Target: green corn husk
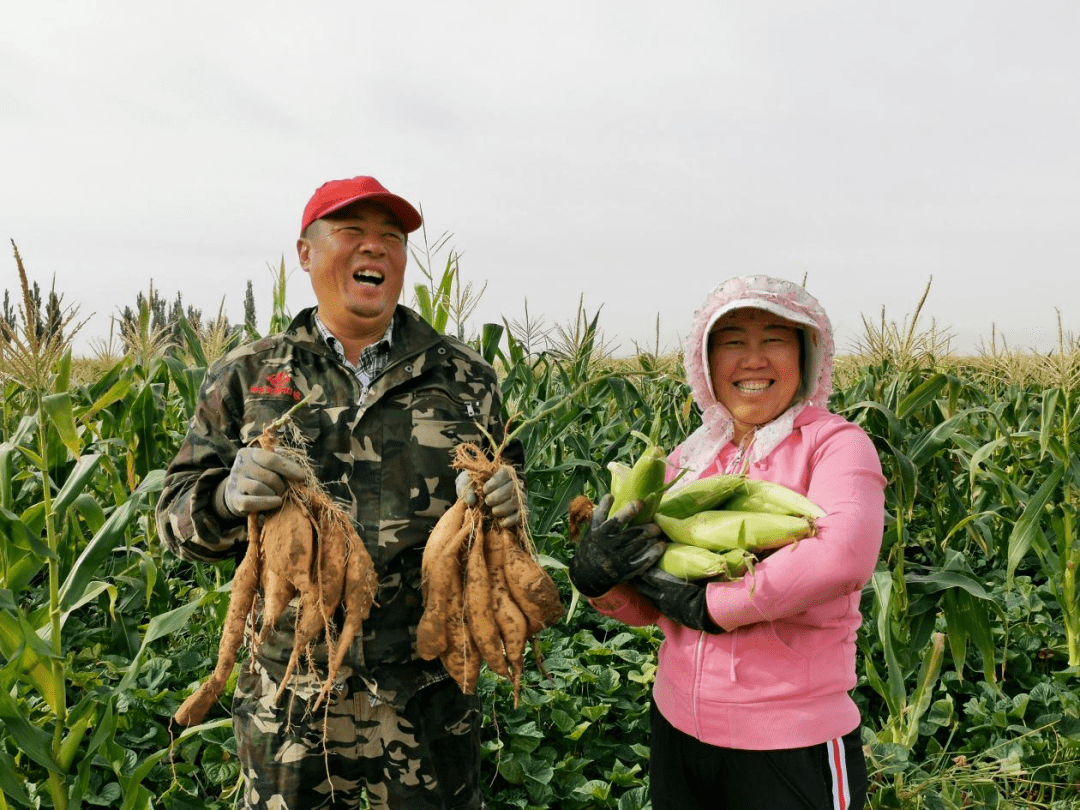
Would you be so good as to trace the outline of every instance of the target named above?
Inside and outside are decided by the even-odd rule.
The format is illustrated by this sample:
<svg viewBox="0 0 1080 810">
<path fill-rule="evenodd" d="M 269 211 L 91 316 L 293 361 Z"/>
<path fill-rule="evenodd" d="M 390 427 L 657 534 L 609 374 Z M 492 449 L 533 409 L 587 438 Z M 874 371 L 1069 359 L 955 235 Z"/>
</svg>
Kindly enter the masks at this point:
<svg viewBox="0 0 1080 810">
<path fill-rule="evenodd" d="M 824 511 L 806 497 L 782 485 L 772 482 L 745 478 L 744 488 L 722 503 L 722 508 L 726 510 L 766 513 L 798 516 L 813 520 L 825 515 Z"/>
<path fill-rule="evenodd" d="M 609 491 L 612 496 L 614 501 L 621 501 L 632 469 L 627 465 L 620 462 L 613 461 L 606 464 L 610 474 L 610 487 Z"/>
<path fill-rule="evenodd" d="M 673 518 L 683 519 L 699 512 L 713 509 L 722 503 L 740 489 L 746 480 L 743 475 L 718 475 L 693 481 L 664 493 L 655 512 Z"/>
<path fill-rule="evenodd" d="M 655 521 L 667 537 L 673 541 L 701 547 L 714 551 L 737 549 L 748 551 L 759 551 L 779 548 L 816 533 L 813 523 L 807 519 L 795 516 L 764 513 L 721 510 L 708 510 L 684 519 L 671 518 L 660 514 L 655 515 Z"/>
<path fill-rule="evenodd" d="M 609 463 L 608 467 L 612 474 L 611 489 L 613 501 L 608 514 L 613 515 L 632 501 L 641 500 L 645 504 L 629 525 L 640 525 L 650 522 L 663 494 L 667 464 L 665 452 L 658 446 L 650 443 L 632 467 L 615 462 Z"/>
<path fill-rule="evenodd" d="M 667 547 L 658 564 L 661 569 L 670 574 L 688 580 L 720 578 L 732 581 L 742 576 L 748 568 L 748 554 L 741 550 L 730 550 L 720 553 L 687 544 L 672 542 Z"/>
</svg>

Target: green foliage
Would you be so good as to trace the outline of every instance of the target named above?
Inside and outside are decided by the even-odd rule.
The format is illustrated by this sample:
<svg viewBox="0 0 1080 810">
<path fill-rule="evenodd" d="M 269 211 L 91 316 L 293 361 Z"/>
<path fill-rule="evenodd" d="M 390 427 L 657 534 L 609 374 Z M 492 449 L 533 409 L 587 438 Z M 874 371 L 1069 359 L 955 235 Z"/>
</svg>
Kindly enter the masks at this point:
<svg viewBox="0 0 1080 810">
<path fill-rule="evenodd" d="M 520 706 L 513 709 L 510 684 L 485 670 L 478 691 L 491 711 L 487 713 L 483 745 L 484 759 L 494 774 L 488 806 L 520 808 L 640 808 L 648 806 L 646 773 L 650 691 L 655 669 L 655 649 L 660 639 L 656 628 L 626 628 L 595 615 L 580 618 L 573 633 L 568 629 L 545 636 L 539 645 L 542 667 L 528 661 L 537 680 L 522 691 Z"/>
<path fill-rule="evenodd" d="M 1047 400 L 1065 396 L 1030 385 L 989 388 L 932 367 L 896 371 L 890 362 L 866 367 L 857 382 L 836 394 L 835 407 L 865 427 L 877 446 L 889 484 L 882 561 L 862 599 L 867 622 L 859 639 L 863 668 L 858 697 L 868 720 L 863 731 L 875 773 L 876 807 L 947 807 L 952 806 L 1065 807 L 1080 773 L 1074 620 L 1078 608 L 1070 574 L 1080 557 L 1072 526 L 1078 469 L 1073 461 L 1079 438 L 1069 408 L 1050 407 Z M 971 651 L 976 652 L 978 677 L 973 679 Z"/>
<path fill-rule="evenodd" d="M 863 593 L 859 680 L 854 695 L 863 713 L 874 808 L 1073 808 L 1080 777 L 1080 705 L 1076 585 L 1080 437 L 1073 344 L 1063 341 L 1060 353 L 1044 362 L 1055 382 L 1005 379 L 958 370 L 916 351 L 898 363 L 886 353 L 845 372 L 832 406 L 868 430 L 888 477 L 886 530 L 880 565 Z M 225 699 L 201 726 L 178 733 L 168 722 L 176 707 L 214 666 L 233 568 L 184 563 L 162 550 L 151 513 L 163 472 L 187 426 L 213 346 L 185 315 L 168 341 L 116 358 L 82 381 L 64 339 L 53 341 L 5 307 L 9 334 L 23 335 L 0 372 L 0 807 L 224 808 L 233 806 L 240 777 Z M 595 500 L 608 489 L 607 462 L 631 463 L 641 452 L 640 433 L 670 450 L 696 426 L 697 415 L 679 365 L 646 353 L 626 362 L 608 358 L 598 334 L 598 316 L 582 313 L 557 347 L 539 351 L 508 323 L 483 325 L 473 344 L 500 369 L 506 411 L 528 454 L 529 524 L 538 548 L 571 608 L 563 621 L 541 634 L 517 708 L 507 682 L 485 671 L 478 688 L 486 709 L 482 751 L 491 808 L 647 808 L 648 706 L 660 636 L 656 628 L 623 628 L 575 601 L 564 568 L 572 553 L 565 525 L 568 502 L 579 493 Z M 286 326 L 284 260 L 277 272 L 270 332 Z M 137 329 L 149 340 L 155 334 L 149 306 Z M 453 303 L 434 295 L 432 313 L 453 314 Z"/>
</svg>

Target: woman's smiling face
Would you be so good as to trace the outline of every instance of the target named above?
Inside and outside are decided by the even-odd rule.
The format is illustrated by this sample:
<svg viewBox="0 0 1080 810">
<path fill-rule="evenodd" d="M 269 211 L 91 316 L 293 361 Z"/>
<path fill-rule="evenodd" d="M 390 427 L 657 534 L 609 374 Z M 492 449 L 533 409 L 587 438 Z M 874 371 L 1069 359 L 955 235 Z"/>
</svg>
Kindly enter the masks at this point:
<svg viewBox="0 0 1080 810">
<path fill-rule="evenodd" d="M 708 346 L 708 365 L 714 393 L 717 399 L 732 415 L 735 427 L 734 442 L 739 443 L 753 428 L 766 424 L 782 414 L 793 402 L 798 392 L 801 379 L 801 342 L 799 329 L 788 320 L 761 309 L 743 308 L 731 311 L 720 318 L 710 332 Z"/>
</svg>

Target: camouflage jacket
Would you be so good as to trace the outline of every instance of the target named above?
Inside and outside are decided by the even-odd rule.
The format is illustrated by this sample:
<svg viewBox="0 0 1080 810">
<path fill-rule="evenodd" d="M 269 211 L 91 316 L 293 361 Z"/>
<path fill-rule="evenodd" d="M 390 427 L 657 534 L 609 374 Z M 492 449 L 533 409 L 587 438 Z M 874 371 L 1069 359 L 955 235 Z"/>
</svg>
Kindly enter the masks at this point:
<svg viewBox="0 0 1080 810">
<path fill-rule="evenodd" d="M 312 308 L 302 311 L 284 332 L 237 348 L 208 369 L 186 439 L 169 467 L 157 511 L 158 530 L 169 548 L 184 559 L 210 561 L 244 554 L 247 525 L 241 520 L 222 520 L 211 505 L 215 488 L 228 474 L 238 447 L 249 445 L 268 424 L 314 390 L 313 401 L 293 416 L 317 476 L 331 496 L 350 514 L 380 576 L 376 604 L 346 659 L 346 671 L 361 676 L 373 694 L 399 705 L 424 684 L 445 676 L 440 661 L 424 662 L 415 653 L 415 632 L 422 610 L 420 564 L 423 547 L 434 524 L 456 498 L 451 450 L 461 441 L 486 445 L 480 426 L 499 442 L 502 437 L 501 396 L 494 370 L 478 354 L 460 342 L 437 333 L 413 311 L 399 305 L 395 314 L 391 353 L 385 370 L 362 396 L 359 382 L 317 332 Z M 289 610 L 256 658 L 272 676 L 282 674 L 292 647 L 293 610 Z M 522 464 L 519 444 L 509 447 L 506 460 Z M 325 645 L 320 644 L 314 660 L 325 663 Z"/>
</svg>

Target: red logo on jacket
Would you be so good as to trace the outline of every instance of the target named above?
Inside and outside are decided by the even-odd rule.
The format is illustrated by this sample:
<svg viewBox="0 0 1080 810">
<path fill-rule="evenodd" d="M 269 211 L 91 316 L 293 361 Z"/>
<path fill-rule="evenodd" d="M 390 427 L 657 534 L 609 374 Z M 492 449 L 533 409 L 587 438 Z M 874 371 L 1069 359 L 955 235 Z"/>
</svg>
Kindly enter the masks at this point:
<svg viewBox="0 0 1080 810">
<path fill-rule="evenodd" d="M 267 376 L 267 381 L 268 385 L 253 385 L 249 388 L 252 393 L 259 394 L 278 395 L 291 397 L 294 401 L 299 401 L 302 397 L 301 393 L 288 385 L 292 379 L 291 375 L 285 372 L 278 372 Z"/>
</svg>

